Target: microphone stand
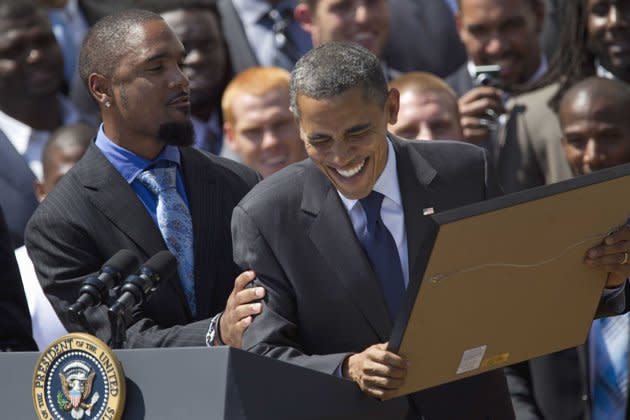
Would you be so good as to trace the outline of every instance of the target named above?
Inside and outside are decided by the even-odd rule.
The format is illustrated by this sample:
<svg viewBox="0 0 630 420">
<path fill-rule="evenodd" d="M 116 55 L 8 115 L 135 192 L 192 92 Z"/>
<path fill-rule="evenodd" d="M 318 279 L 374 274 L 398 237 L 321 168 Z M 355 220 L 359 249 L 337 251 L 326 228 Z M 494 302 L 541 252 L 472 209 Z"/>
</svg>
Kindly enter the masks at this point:
<svg viewBox="0 0 630 420">
<path fill-rule="evenodd" d="M 112 349 L 122 349 L 126 340 L 126 331 L 130 321 L 129 317 L 128 310 L 121 305 L 115 305 L 108 310 L 108 315 L 111 327 L 111 343 L 110 345 Z"/>
</svg>

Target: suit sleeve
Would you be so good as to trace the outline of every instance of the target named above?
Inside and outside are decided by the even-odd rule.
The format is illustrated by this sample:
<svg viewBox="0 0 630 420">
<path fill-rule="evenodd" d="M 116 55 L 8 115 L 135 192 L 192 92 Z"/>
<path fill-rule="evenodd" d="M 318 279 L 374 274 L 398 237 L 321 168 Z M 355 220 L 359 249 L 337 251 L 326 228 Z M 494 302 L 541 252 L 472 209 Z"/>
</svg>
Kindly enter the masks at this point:
<svg viewBox="0 0 630 420">
<path fill-rule="evenodd" d="M 542 416 L 536 403 L 533 394 L 530 366 L 528 362 L 524 362 L 507 367 L 504 369 L 512 402 L 517 420 L 542 420 Z"/>
<path fill-rule="evenodd" d="M 77 221 L 81 216 L 71 218 L 67 216 L 68 211 L 49 205 L 45 209 L 40 207 L 27 226 L 26 238 L 27 248 L 35 267 L 39 280 L 46 295 L 66 329 L 71 332 L 82 331 L 93 334 L 107 343 L 111 342 L 111 329 L 106 304 L 85 311 L 86 322 L 82 323 L 73 322 L 68 316 L 68 308 L 79 296 L 79 289 L 84 279 L 89 275 L 98 272 L 103 261 L 100 256 L 103 252 L 99 245 L 86 230 L 84 223 Z M 161 328 L 144 313 L 140 305 L 133 309 L 130 325 L 127 330 L 125 347 L 205 346 L 205 333 L 209 326 L 209 320 L 202 320 L 190 324 Z M 101 225 L 101 229 L 109 228 Z"/>
<path fill-rule="evenodd" d="M 305 352 L 300 342 L 300 324 L 297 305 L 297 298 L 293 288 L 268 242 L 261 233 L 253 219 L 238 205 L 234 210 L 232 220 L 232 231 L 235 262 L 243 269 L 253 269 L 257 276 L 257 283 L 266 289 L 262 313 L 258 315 L 243 335 L 243 349 L 259 354 L 332 375 L 350 353 L 342 353 L 322 355 L 310 355 Z"/>
</svg>

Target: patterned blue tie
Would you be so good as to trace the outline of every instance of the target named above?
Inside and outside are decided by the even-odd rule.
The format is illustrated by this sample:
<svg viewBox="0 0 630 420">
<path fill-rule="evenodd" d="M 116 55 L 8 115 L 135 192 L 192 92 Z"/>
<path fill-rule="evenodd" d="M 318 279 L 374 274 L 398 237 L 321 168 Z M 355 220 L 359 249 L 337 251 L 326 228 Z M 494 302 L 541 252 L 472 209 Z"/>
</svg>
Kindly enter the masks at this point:
<svg viewBox="0 0 630 420">
<path fill-rule="evenodd" d="M 176 188 L 176 166 L 147 169 L 138 176 L 138 180 L 157 197 L 156 215 L 159 229 L 169 250 L 176 258 L 178 262 L 178 273 L 193 316 L 196 316 L 196 304 L 194 282 L 194 263 L 192 219 L 188 208 Z"/>
<path fill-rule="evenodd" d="M 630 317 L 626 314 L 613 317 L 599 319 L 594 322 L 593 338 L 595 339 L 595 360 L 593 418 L 595 420 L 604 419 L 608 420 L 625 419 L 627 399 L 628 381 L 628 349 Z"/>
<path fill-rule="evenodd" d="M 367 218 L 367 234 L 360 240 L 375 272 L 380 282 L 391 320 L 395 320 L 404 292 L 404 280 L 399 256 L 396 244 L 390 232 L 384 224 L 381 215 L 381 207 L 384 197 L 380 192 L 372 191 L 368 196 L 360 200 Z"/>
</svg>

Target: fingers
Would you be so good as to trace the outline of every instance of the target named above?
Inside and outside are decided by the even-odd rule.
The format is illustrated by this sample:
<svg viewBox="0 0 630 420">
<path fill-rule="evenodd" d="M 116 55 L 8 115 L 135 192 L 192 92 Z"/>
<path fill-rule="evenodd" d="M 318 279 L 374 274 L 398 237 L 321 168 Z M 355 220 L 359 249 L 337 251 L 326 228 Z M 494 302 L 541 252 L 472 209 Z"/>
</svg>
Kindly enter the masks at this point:
<svg viewBox="0 0 630 420">
<path fill-rule="evenodd" d="M 253 271 L 249 270 L 245 271 L 238 276 L 235 280 L 234 291 L 238 292 L 245 288 L 249 282 L 250 282 L 255 278 L 255 274 Z"/>
<path fill-rule="evenodd" d="M 365 394 L 381 399 L 386 398 L 390 395 L 402 385 L 406 376 L 407 370 L 407 363 L 405 359 L 398 355 L 387 351 L 387 343 L 382 343 L 370 347 L 361 353 L 351 356 L 348 360 L 348 376 L 356 382 Z"/>
<path fill-rule="evenodd" d="M 609 273 L 605 287 L 617 287 L 624 283 L 630 274 L 630 226 L 624 225 L 608 236 L 604 239 L 603 243 L 588 250 L 583 261 L 589 266 Z"/>
</svg>

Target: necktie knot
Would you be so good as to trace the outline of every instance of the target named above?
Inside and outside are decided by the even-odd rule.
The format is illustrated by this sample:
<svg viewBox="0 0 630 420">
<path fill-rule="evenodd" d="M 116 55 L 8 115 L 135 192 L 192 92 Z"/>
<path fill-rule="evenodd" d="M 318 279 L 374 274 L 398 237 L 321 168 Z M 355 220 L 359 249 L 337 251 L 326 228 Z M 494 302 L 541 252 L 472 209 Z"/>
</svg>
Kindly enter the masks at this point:
<svg viewBox="0 0 630 420">
<path fill-rule="evenodd" d="M 139 174 L 138 179 L 147 189 L 157 196 L 161 193 L 167 190 L 176 188 L 176 167 L 172 166 L 170 167 L 156 167 L 146 170 Z"/>
<path fill-rule="evenodd" d="M 384 196 L 384 195 L 376 191 L 372 191 L 369 195 L 359 200 L 365 212 L 367 220 L 368 231 L 373 232 L 375 226 L 378 220 L 380 220 L 380 213 Z"/>
</svg>

